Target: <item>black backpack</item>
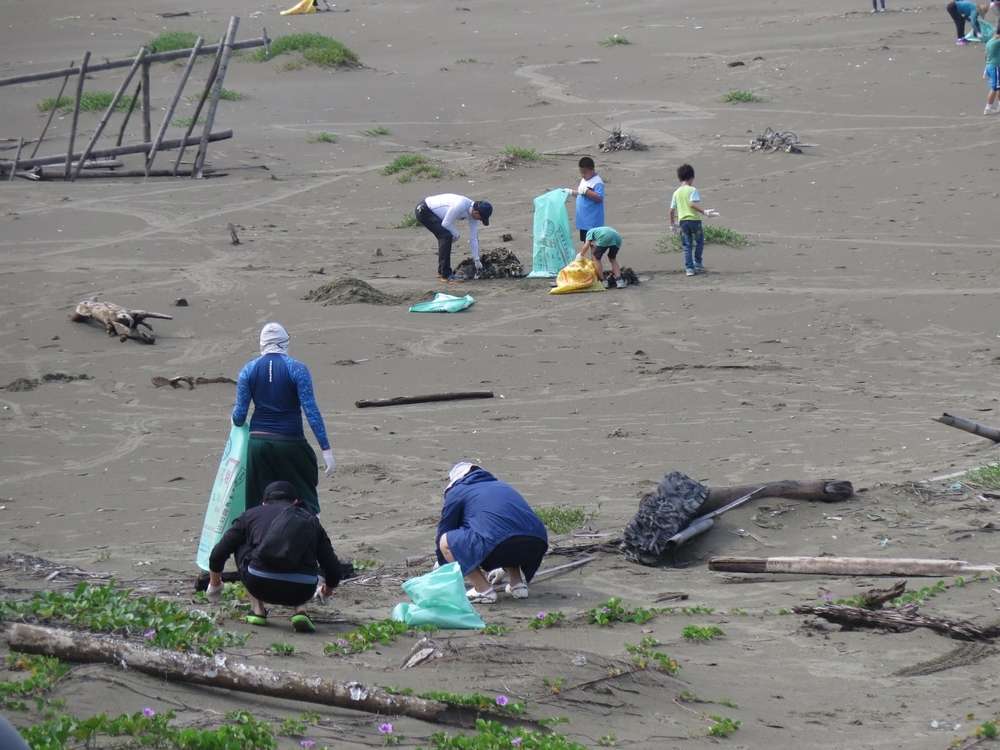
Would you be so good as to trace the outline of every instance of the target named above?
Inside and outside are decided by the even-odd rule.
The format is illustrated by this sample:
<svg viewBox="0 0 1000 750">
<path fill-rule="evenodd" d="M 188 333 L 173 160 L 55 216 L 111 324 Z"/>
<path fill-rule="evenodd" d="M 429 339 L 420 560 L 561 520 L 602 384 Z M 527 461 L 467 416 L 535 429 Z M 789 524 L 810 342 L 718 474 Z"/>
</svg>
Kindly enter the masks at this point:
<svg viewBox="0 0 1000 750">
<path fill-rule="evenodd" d="M 253 555 L 260 564 L 272 571 L 285 573 L 293 571 L 305 561 L 312 564 L 316 559 L 317 533 L 315 517 L 303 507 L 293 504 L 283 509 L 274 519 L 260 544 Z"/>
</svg>

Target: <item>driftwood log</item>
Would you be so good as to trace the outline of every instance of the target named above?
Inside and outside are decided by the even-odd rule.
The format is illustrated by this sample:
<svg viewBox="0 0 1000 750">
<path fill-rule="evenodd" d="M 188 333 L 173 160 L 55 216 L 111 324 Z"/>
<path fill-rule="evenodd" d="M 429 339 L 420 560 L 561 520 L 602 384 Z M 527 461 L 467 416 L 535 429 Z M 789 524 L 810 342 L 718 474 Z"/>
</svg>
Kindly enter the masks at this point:
<svg viewBox="0 0 1000 750">
<path fill-rule="evenodd" d="M 934 421 L 969 432 L 976 435 L 989 439 L 995 442 L 1000 442 L 1000 430 L 992 427 L 951 415 L 947 413 L 943 413 L 941 417 L 933 418 Z"/>
<path fill-rule="evenodd" d="M 786 480 L 774 482 L 731 486 L 711 487 L 707 498 L 699 510 L 699 516 L 716 510 L 741 497 L 763 486 L 761 490 L 754 495 L 755 499 L 766 498 L 778 498 L 828 502 L 835 502 L 850 499 L 854 494 L 852 482 L 828 479 L 806 481 Z"/>
<path fill-rule="evenodd" d="M 709 569 L 716 571 L 748 573 L 780 573 L 834 575 L 934 577 L 1000 573 L 997 565 L 972 565 L 964 561 L 952 560 L 901 558 L 853 558 L 826 556 L 822 557 L 774 557 L 764 558 L 719 556 L 710 558 Z"/>
<path fill-rule="evenodd" d="M 148 318 L 172 320 L 172 316 L 143 310 L 131 310 L 109 302 L 96 301 L 96 298 L 79 303 L 69 318 L 75 322 L 83 322 L 91 319 L 103 323 L 109 335 L 118 335 L 121 342 L 130 338 L 150 344 L 156 342 L 152 327 L 144 320 Z M 148 330 L 141 330 L 140 325 Z"/>
<path fill-rule="evenodd" d="M 473 391 L 471 392 L 455 392 L 414 396 L 403 396 L 384 399 L 368 400 L 360 400 L 355 402 L 357 408 L 376 407 L 456 400 L 494 398 L 493 391 Z"/>
<path fill-rule="evenodd" d="M 916 603 L 897 609 L 881 609 L 875 610 L 844 605 L 808 606 L 793 606 L 792 611 L 797 614 L 811 614 L 849 629 L 856 627 L 870 627 L 881 628 L 897 632 L 907 632 L 919 627 L 927 628 L 953 639 L 965 641 L 990 641 L 996 634 L 979 628 L 967 621 L 946 619 L 922 615 L 917 610 Z"/>
<path fill-rule="evenodd" d="M 10 626 L 7 634 L 11 650 L 57 657 L 68 661 L 112 664 L 171 681 L 202 685 L 383 715 L 403 715 L 427 721 L 474 727 L 477 712 L 440 701 L 389 692 L 379 687 L 367 686 L 355 681 L 343 682 L 242 663 L 220 655 L 211 657 L 146 646 L 115 636 L 17 623 Z M 516 725 L 535 726 L 531 720 L 511 722 Z"/>
<path fill-rule="evenodd" d="M 195 377 L 191 376 L 177 376 L 172 378 L 168 378 L 161 376 L 156 376 L 151 379 L 152 384 L 157 387 L 162 387 L 169 386 L 175 389 L 182 388 L 181 383 L 186 383 L 189 390 L 193 390 L 196 385 L 220 383 L 236 384 L 235 380 L 224 376 L 207 378 L 199 376 Z"/>
</svg>

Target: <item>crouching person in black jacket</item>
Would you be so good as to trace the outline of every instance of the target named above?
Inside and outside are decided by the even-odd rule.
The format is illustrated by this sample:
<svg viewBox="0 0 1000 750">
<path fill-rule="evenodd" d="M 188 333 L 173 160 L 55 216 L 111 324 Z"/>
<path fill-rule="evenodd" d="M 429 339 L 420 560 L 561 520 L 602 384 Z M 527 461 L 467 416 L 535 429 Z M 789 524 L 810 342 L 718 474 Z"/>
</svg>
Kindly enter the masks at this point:
<svg viewBox="0 0 1000 750">
<path fill-rule="evenodd" d="M 318 593 L 325 599 L 341 580 L 341 566 L 326 532 L 316 518 L 298 501 L 294 487 L 289 482 L 279 481 L 266 486 L 262 505 L 252 508 L 238 517 L 210 554 L 210 583 L 206 592 L 210 601 L 220 601 L 223 587 L 221 575 L 227 558 L 234 555 L 239 573 L 251 601 L 252 611 L 245 621 L 260 628 L 267 625 L 267 612 L 263 603 L 296 608 L 291 623 L 297 632 L 313 632 L 316 628 L 306 613 L 306 604 L 317 591 L 319 569 L 326 578 Z"/>
</svg>

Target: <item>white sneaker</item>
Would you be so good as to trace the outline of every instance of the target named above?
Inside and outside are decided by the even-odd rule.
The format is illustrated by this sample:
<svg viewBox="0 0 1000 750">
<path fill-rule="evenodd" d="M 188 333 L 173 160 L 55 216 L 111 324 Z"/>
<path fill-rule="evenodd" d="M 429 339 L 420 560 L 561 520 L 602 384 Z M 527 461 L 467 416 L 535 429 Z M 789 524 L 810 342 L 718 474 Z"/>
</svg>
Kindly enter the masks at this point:
<svg viewBox="0 0 1000 750">
<path fill-rule="evenodd" d="M 992 107 L 988 105 L 987 105 L 984 110 L 983 114 L 986 115 L 997 114 L 997 110 Z"/>
<path fill-rule="evenodd" d="M 468 599 L 473 603 L 493 604 L 497 602 L 497 595 L 492 586 L 483 592 L 477 591 L 475 587 L 470 588 L 466 594 Z"/>
<path fill-rule="evenodd" d="M 694 276 L 695 274 L 695 269 L 693 268 L 687 268 L 686 271 L 686 275 L 689 276 Z"/>
<path fill-rule="evenodd" d="M 512 587 L 509 583 L 504 591 L 515 599 L 526 599 L 529 595 L 529 591 L 527 585 L 521 582 Z"/>
</svg>

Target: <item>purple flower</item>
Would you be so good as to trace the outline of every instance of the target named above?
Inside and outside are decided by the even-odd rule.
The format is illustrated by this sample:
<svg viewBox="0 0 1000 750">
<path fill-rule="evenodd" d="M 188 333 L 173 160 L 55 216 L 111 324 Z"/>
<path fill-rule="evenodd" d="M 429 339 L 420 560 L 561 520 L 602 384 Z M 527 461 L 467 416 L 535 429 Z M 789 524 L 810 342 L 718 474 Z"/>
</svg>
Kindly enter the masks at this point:
<svg viewBox="0 0 1000 750">
<path fill-rule="evenodd" d="M 823 597 L 824 600 L 830 602 L 828 601 L 832 601 L 832 596 L 829 594 L 824 594 Z"/>
<path fill-rule="evenodd" d="M 543 619 L 546 617 L 546 613 L 543 611 L 539 611 L 536 616 L 539 619 Z"/>
<path fill-rule="evenodd" d="M 144 639 L 152 639 L 156 634 L 156 630 L 151 630 L 143 634 Z"/>
<path fill-rule="evenodd" d="M 520 747 L 521 743 L 521 737 L 517 737 L 511 740 L 511 744 L 515 746 Z"/>
<path fill-rule="evenodd" d="M 606 613 L 611 612 L 611 609 L 609 607 L 605 606 L 602 607 L 602 612 Z"/>
<path fill-rule="evenodd" d="M 338 638 L 337 640 L 337 644 L 341 647 L 346 647 L 350 644 L 349 643 L 348 641 L 342 638 Z"/>
<path fill-rule="evenodd" d="M 148 707 L 144 707 L 142 711 L 143 715 L 147 717 L 154 717 L 156 712 L 152 709 Z"/>
<path fill-rule="evenodd" d="M 316 743 L 312 740 L 308 739 L 304 739 L 300 741 L 300 745 L 305 748 L 311 748 Z"/>
<path fill-rule="evenodd" d="M 385 723 L 380 725 L 379 729 L 380 733 L 387 735 L 393 733 L 393 728 L 391 723 Z"/>
<path fill-rule="evenodd" d="M 506 706 L 508 703 L 508 699 L 505 695 L 501 694 L 496 697 L 496 704 L 502 707 Z"/>
</svg>

